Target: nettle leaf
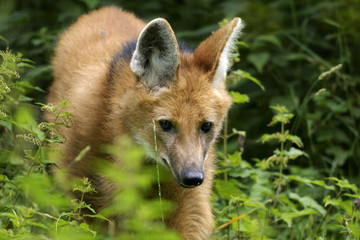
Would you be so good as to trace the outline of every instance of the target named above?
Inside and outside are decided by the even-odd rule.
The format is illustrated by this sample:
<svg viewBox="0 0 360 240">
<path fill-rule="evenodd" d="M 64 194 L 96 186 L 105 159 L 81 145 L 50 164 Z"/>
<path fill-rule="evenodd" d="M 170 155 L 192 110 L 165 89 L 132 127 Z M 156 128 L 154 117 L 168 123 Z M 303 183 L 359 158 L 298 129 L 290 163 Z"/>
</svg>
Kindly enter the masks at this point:
<svg viewBox="0 0 360 240">
<path fill-rule="evenodd" d="M 241 131 L 234 128 L 232 128 L 232 133 L 234 134 L 241 135 L 245 137 L 246 137 L 246 131 Z"/>
<path fill-rule="evenodd" d="M 288 212 L 281 214 L 281 216 L 280 218 L 285 221 L 288 225 L 288 227 L 291 227 L 292 223 L 292 219 L 295 218 L 303 216 L 317 214 L 317 211 L 314 210 L 310 208 L 307 208 L 300 211 L 292 212 Z"/>
<path fill-rule="evenodd" d="M 278 123 L 286 124 L 290 123 L 290 121 L 294 116 L 294 114 L 288 113 L 280 113 L 282 114 L 278 114 L 274 116 L 273 115 L 272 121 L 267 125 L 269 126 L 273 126 L 277 124 Z"/>
<path fill-rule="evenodd" d="M 7 176 L 2 174 L 0 174 L 0 182 L 9 182 L 9 180 Z"/>
<path fill-rule="evenodd" d="M 91 204 L 84 204 L 83 208 L 85 208 L 91 211 L 92 213 L 96 214 L 96 212 L 91 206 Z"/>
<path fill-rule="evenodd" d="M 237 168 L 232 171 L 228 173 L 232 177 L 248 178 L 249 177 L 254 174 L 257 174 L 257 170 L 255 169 L 239 168 Z"/>
<path fill-rule="evenodd" d="M 333 199 L 332 199 L 330 195 L 327 195 L 323 200 L 325 207 L 327 207 L 329 205 L 336 206 L 340 206 L 342 202 L 342 199 L 341 198 Z"/>
<path fill-rule="evenodd" d="M 284 106 L 282 105 L 278 105 L 277 106 L 273 106 L 269 107 L 271 108 L 277 112 L 273 117 L 271 122 L 267 125 L 269 126 L 273 126 L 277 124 L 277 123 L 284 124 L 284 125 L 290 123 L 290 121 L 294 116 L 294 114 L 288 112 L 290 111 Z"/>
<path fill-rule="evenodd" d="M 312 208 L 318 211 L 320 214 L 325 215 L 326 211 L 325 209 L 312 198 L 308 196 L 301 197 L 296 193 L 289 193 L 289 197 L 294 200 L 296 200 L 300 203 L 301 203 L 304 208 L 308 208 L 306 207 Z"/>
<path fill-rule="evenodd" d="M 345 179 L 341 180 L 335 177 L 329 177 L 325 179 L 327 179 L 332 180 L 337 182 L 337 186 L 343 189 L 345 188 L 346 189 L 350 189 L 356 193 L 358 189 L 357 189 L 356 185 L 352 184 L 349 183 L 347 179 Z"/>
<path fill-rule="evenodd" d="M 248 200 L 243 202 L 242 205 L 243 206 L 251 207 L 260 208 L 264 210 L 267 210 L 266 203 L 267 205 L 268 201 L 264 202 L 255 201 L 250 199 Z"/>
<path fill-rule="evenodd" d="M 237 71 L 233 71 L 232 73 L 241 78 L 245 78 L 248 79 L 253 82 L 257 85 L 264 91 L 265 91 L 265 88 L 257 78 L 253 77 L 250 73 L 240 70 L 235 70 Z"/>
<path fill-rule="evenodd" d="M 332 199 L 329 194 L 328 197 L 327 195 L 323 200 L 325 207 L 327 207 L 329 205 L 336 206 L 334 207 L 340 208 L 344 210 L 349 214 L 352 212 L 353 206 L 353 201 L 351 200 L 342 200 L 342 198 L 338 198 Z"/>
<path fill-rule="evenodd" d="M 110 222 L 112 222 L 107 218 L 105 217 L 101 214 L 95 214 L 93 215 L 89 214 L 85 214 L 82 216 L 93 218 L 95 218 L 103 220 Z"/>
<path fill-rule="evenodd" d="M 92 233 L 95 238 L 97 233 L 97 232 L 90 229 L 88 224 L 84 223 L 81 223 L 79 226 L 79 227 L 87 232 L 88 232 Z"/>
<path fill-rule="evenodd" d="M 258 53 L 252 53 L 248 55 L 247 60 L 254 65 L 257 70 L 258 70 L 261 74 L 265 65 L 266 65 L 270 58 L 270 54 L 267 52 L 260 52 Z"/>
<path fill-rule="evenodd" d="M 268 35 L 261 35 L 254 40 L 259 41 L 271 43 L 276 46 L 280 48 L 282 48 L 282 44 L 279 38 L 275 35 L 270 34 Z"/>
<path fill-rule="evenodd" d="M 270 167 L 272 163 L 276 163 L 277 164 L 282 163 L 286 165 L 289 159 L 288 157 L 283 155 L 284 156 L 280 155 L 280 151 L 281 150 L 277 149 L 275 151 L 274 149 L 274 154 L 268 158 L 266 159 L 266 163 L 269 165 L 266 167 Z"/>
<path fill-rule="evenodd" d="M 230 179 L 229 181 L 221 180 L 222 179 L 219 179 L 215 180 L 215 188 L 221 197 L 225 199 L 230 199 L 233 197 L 237 197 L 242 195 L 244 193 L 239 189 L 238 184 L 238 182 L 234 179 Z"/>
<path fill-rule="evenodd" d="M 303 147 L 303 144 L 301 138 L 297 136 L 288 134 L 288 131 L 286 131 L 287 136 L 287 140 L 288 140 L 295 144 L 299 147 Z"/>
<path fill-rule="evenodd" d="M 356 199 L 360 198 L 360 195 L 358 194 L 351 194 L 345 193 L 342 195 L 347 196 L 353 198 L 358 198 Z"/>
<path fill-rule="evenodd" d="M 260 139 L 263 144 L 270 141 L 275 140 L 276 140 L 280 141 L 281 137 L 282 134 L 280 133 L 275 133 L 273 134 L 263 134 Z"/>
<path fill-rule="evenodd" d="M 309 182 L 311 182 L 311 183 L 322 187 L 329 190 L 335 190 L 335 187 L 330 185 L 328 185 L 322 180 L 314 180 Z"/>
<path fill-rule="evenodd" d="M 232 154 L 228 154 L 227 157 L 230 161 L 232 165 L 234 165 L 238 166 L 240 163 L 242 159 L 240 153 L 237 151 Z"/>
<path fill-rule="evenodd" d="M 281 114 L 288 113 L 289 113 L 289 111 L 285 106 L 281 105 L 277 105 L 275 106 L 270 106 L 270 108 Z"/>
<path fill-rule="evenodd" d="M 78 191 L 82 192 L 83 193 L 96 193 L 96 191 L 91 185 L 91 183 L 89 179 L 85 177 L 81 178 L 83 179 L 78 179 L 78 183 L 73 185 L 73 192 Z"/>
<path fill-rule="evenodd" d="M 299 157 L 300 156 L 304 156 L 308 157 L 308 155 L 303 151 L 293 147 L 292 147 L 288 150 L 284 150 L 284 154 L 290 158 L 291 159 L 295 159 Z"/>
<path fill-rule="evenodd" d="M 330 185 L 328 185 L 322 180 L 310 180 L 306 178 L 296 175 L 290 175 L 286 177 L 288 181 L 289 180 L 292 180 L 306 184 L 307 186 L 314 187 L 313 184 L 324 188 L 330 190 L 335 190 L 335 187 Z"/>
<path fill-rule="evenodd" d="M 326 153 L 333 156 L 335 161 L 338 166 L 342 166 L 345 162 L 349 156 L 350 154 L 350 152 L 349 152 L 342 147 L 341 146 L 337 146 L 335 145 L 330 148 L 326 149 Z"/>
<path fill-rule="evenodd" d="M 249 102 L 249 98 L 248 95 L 239 93 L 240 92 L 230 91 L 230 95 L 231 95 L 233 99 L 233 103 L 245 103 Z"/>
</svg>

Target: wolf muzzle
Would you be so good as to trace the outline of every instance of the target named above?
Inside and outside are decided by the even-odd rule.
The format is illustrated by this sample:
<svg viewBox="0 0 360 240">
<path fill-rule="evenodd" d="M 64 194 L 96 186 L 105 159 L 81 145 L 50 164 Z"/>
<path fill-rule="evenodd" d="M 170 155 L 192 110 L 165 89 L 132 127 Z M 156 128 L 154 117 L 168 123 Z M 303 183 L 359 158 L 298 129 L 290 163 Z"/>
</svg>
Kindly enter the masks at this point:
<svg viewBox="0 0 360 240">
<path fill-rule="evenodd" d="M 188 170 L 183 170 L 181 174 L 180 175 L 179 183 L 184 187 L 187 188 L 191 188 L 196 187 L 202 184 L 204 179 L 204 171 L 202 170 L 195 169 L 192 169 Z"/>
</svg>

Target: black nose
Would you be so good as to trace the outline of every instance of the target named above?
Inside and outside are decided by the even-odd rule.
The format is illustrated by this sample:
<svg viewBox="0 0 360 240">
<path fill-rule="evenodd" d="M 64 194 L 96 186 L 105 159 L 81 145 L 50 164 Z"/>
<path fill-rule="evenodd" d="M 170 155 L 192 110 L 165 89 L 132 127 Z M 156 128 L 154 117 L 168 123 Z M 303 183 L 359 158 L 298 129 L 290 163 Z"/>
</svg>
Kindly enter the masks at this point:
<svg viewBox="0 0 360 240">
<path fill-rule="evenodd" d="M 195 187 L 201 185 L 204 179 L 204 175 L 203 172 L 199 171 L 184 171 L 182 175 L 181 184 L 183 187 L 187 187 L 190 188 Z"/>
</svg>

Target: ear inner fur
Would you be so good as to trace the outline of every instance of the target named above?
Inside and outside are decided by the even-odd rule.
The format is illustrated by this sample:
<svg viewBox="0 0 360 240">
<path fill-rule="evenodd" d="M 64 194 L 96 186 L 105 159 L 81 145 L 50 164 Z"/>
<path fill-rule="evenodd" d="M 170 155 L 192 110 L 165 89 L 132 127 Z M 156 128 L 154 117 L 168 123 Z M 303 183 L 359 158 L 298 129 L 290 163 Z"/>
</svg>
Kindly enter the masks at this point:
<svg viewBox="0 0 360 240">
<path fill-rule="evenodd" d="M 135 51 L 130 63 L 131 70 L 151 89 L 167 86 L 169 82 L 173 81 L 176 77 L 179 65 L 179 48 L 174 34 L 168 22 L 164 19 L 159 18 L 150 22 L 140 34 Z"/>
<path fill-rule="evenodd" d="M 237 37 L 240 33 L 243 27 L 242 22 L 240 18 L 236 18 L 223 27 L 218 30 L 208 38 L 200 44 L 200 46 L 195 50 L 194 55 L 195 62 L 206 70 L 206 71 L 211 72 L 213 84 L 214 89 L 225 87 L 225 81 L 226 73 L 229 67 L 229 55 L 233 47 Z M 216 49 L 213 51 L 209 51 L 209 49 Z"/>
</svg>

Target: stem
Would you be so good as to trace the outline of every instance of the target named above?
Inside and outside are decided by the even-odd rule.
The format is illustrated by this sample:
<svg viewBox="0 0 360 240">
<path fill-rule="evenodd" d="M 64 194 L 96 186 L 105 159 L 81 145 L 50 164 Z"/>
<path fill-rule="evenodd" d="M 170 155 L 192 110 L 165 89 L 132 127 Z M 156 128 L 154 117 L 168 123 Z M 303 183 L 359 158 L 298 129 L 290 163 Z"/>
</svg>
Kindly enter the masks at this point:
<svg viewBox="0 0 360 240">
<path fill-rule="evenodd" d="M 329 205 L 331 206 L 327 209 L 326 213 L 322 219 L 316 233 L 316 235 L 320 235 L 319 234 L 321 230 L 321 228 L 324 222 L 332 209 L 333 205 Z M 340 188 L 340 190 L 335 198 L 336 200 L 341 194 L 342 190 Z"/>
<path fill-rule="evenodd" d="M 239 219 L 237 229 L 237 233 L 236 235 L 238 240 L 240 240 L 240 233 L 241 235 L 240 228 L 240 221 Z M 239 215 L 239 204 L 237 200 L 235 204 L 236 204 L 236 212 L 238 218 Z"/>
<path fill-rule="evenodd" d="M 284 142 L 281 141 L 280 154 L 281 161 L 280 163 L 279 178 L 278 185 L 275 194 L 275 200 L 273 206 L 275 208 L 277 203 L 278 197 L 280 193 L 281 189 L 281 184 L 283 176 L 283 167 L 284 145 L 285 145 Z M 281 135 L 284 135 L 285 131 L 285 124 L 283 123 L 281 123 Z"/>
<path fill-rule="evenodd" d="M 251 213 L 257 210 L 259 208 L 257 207 L 255 208 L 254 208 L 245 213 L 242 214 L 233 219 L 222 225 L 218 227 L 213 231 L 214 233 L 225 227 L 229 226 L 230 225 L 236 221 L 238 221 L 243 218 L 247 216 Z M 230 229 L 229 227 L 228 229 Z M 229 235 L 228 236 L 229 238 Z"/>
<path fill-rule="evenodd" d="M 82 193 L 80 202 L 80 206 L 81 206 L 82 202 L 83 204 L 84 192 L 82 192 Z M 82 207 L 80 207 L 79 208 L 79 214 L 78 212 L 80 218 L 81 212 Z"/>
<path fill-rule="evenodd" d="M 26 182 L 27 180 L 27 179 L 32 171 L 32 170 L 34 166 L 34 164 L 32 163 L 26 175 L 25 180 Z M 16 191 L 18 192 L 16 193 L 13 205 L 15 207 L 16 204 L 20 195 L 20 191 Z M 4 226 L 5 229 L 9 224 L 10 222 L 10 218 L 8 218 L 5 225 Z"/>
<path fill-rule="evenodd" d="M 271 211 L 270 213 L 271 204 L 269 204 L 267 209 L 266 214 L 263 220 L 263 225 L 261 229 L 261 240 L 265 239 L 264 238 L 264 231 L 267 224 L 270 220 Z"/>
<path fill-rule="evenodd" d="M 228 124 L 228 120 L 227 117 L 224 121 L 223 139 L 223 156 L 225 169 L 228 166 L 227 157 L 226 158 L 227 154 L 227 143 L 228 135 L 227 137 Z M 224 180 L 227 181 L 228 179 L 228 175 L 226 171 L 225 170 L 224 176 Z"/>
<path fill-rule="evenodd" d="M 153 118 L 153 123 L 154 141 L 156 157 L 156 164 L 157 174 L 158 192 L 160 204 L 160 207 L 162 220 L 163 224 L 165 222 L 164 219 L 163 209 L 162 204 L 162 199 L 161 190 L 160 177 L 159 164 L 159 160 L 157 144 L 156 133 L 156 128 L 155 121 Z"/>
<path fill-rule="evenodd" d="M 30 174 L 31 173 L 34 166 L 34 164 L 32 163 L 27 173 L 25 178 L 25 182 L 26 182 Z M 20 191 L 17 191 L 17 193 L 15 197 L 14 203 L 13 205 L 15 206 L 19 197 L 20 193 Z"/>
</svg>

